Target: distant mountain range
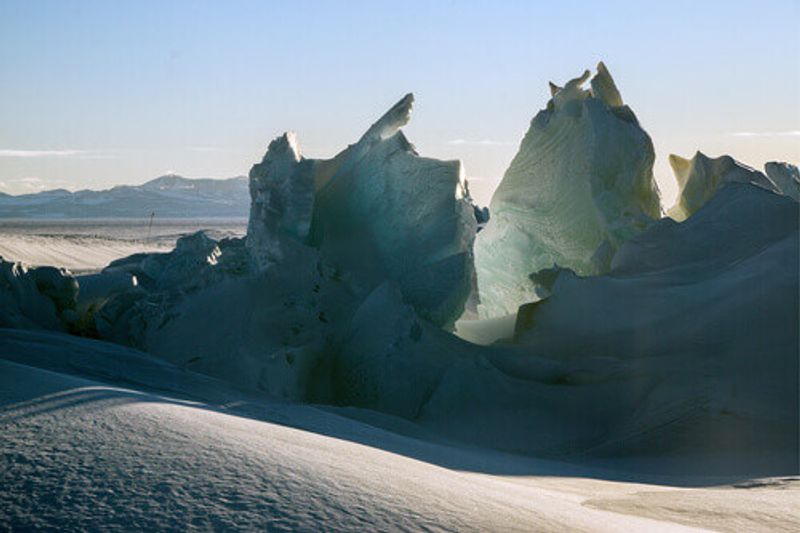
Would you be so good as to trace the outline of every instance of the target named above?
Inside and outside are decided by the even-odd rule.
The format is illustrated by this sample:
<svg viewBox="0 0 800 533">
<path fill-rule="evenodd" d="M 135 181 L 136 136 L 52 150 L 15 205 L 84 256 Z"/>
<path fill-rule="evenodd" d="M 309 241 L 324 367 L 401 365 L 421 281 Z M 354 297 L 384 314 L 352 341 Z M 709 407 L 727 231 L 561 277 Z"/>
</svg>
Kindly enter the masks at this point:
<svg viewBox="0 0 800 533">
<path fill-rule="evenodd" d="M 160 218 L 243 217 L 248 216 L 250 201 L 247 178 L 243 176 L 227 179 L 190 179 L 175 175 L 166 175 L 137 186 L 117 186 L 103 191 L 83 190 L 75 192 L 58 189 L 16 196 L 0 193 L 0 219 L 19 218 L 133 218 L 146 217 L 153 213 Z"/>
</svg>

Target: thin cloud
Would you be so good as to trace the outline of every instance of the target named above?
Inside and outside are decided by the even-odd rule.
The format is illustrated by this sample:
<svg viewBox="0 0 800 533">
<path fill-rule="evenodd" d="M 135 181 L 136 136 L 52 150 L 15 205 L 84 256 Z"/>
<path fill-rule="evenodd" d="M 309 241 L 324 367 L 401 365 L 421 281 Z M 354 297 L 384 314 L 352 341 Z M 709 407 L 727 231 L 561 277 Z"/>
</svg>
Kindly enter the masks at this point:
<svg viewBox="0 0 800 533">
<path fill-rule="evenodd" d="M 5 180 L 1 185 L 5 192 L 12 194 L 23 194 L 39 192 L 47 188 L 44 182 L 41 178 L 33 176 L 27 176 L 19 178 Z"/>
<path fill-rule="evenodd" d="M 88 159 L 112 159 L 117 157 L 116 153 L 119 150 L 80 150 L 68 149 L 48 150 L 0 149 L 0 158 L 65 158 Z"/>
<path fill-rule="evenodd" d="M 32 158 L 55 157 L 72 157 L 85 154 L 85 152 L 78 150 L 28 150 L 6 149 L 0 149 L 0 157 L 17 158 Z"/>
<path fill-rule="evenodd" d="M 114 154 L 106 152 L 82 152 L 73 156 L 78 159 L 95 160 L 116 159 L 118 156 Z"/>
<path fill-rule="evenodd" d="M 25 176 L 17 178 L 7 178 L 0 182 L 0 189 L 9 194 L 29 194 L 59 188 L 64 188 L 70 190 L 75 190 L 74 184 L 68 181 L 57 179 L 44 179 L 37 176 Z"/>
<path fill-rule="evenodd" d="M 741 137 L 791 137 L 800 136 L 800 130 L 788 130 L 790 131 L 772 132 L 737 132 L 729 133 L 730 136 Z"/>
</svg>

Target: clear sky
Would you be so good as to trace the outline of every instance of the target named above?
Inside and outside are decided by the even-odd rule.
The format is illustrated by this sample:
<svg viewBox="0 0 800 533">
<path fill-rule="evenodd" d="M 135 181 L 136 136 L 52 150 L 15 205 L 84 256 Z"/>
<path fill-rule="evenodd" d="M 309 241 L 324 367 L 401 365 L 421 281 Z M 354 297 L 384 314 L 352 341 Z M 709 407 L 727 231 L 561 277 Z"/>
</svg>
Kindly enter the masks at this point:
<svg viewBox="0 0 800 533">
<path fill-rule="evenodd" d="M 305 156 L 329 157 L 357 138 L 386 109 L 409 90 L 418 98 L 412 122 L 405 131 L 423 156 L 464 160 L 474 195 L 486 204 L 534 114 L 547 103 L 549 79 L 560 84 L 605 60 L 623 95 L 653 139 L 657 150 L 656 175 L 668 204 L 677 189 L 665 158 L 670 152 L 690 157 L 698 148 L 712 156 L 727 153 L 754 167 L 775 159 L 799 162 L 800 153 L 800 0 L 700 1 L 430 1 L 149 1 L 119 2 L 0 0 L 0 190 L 15 193 L 51 188 L 106 188 L 121 183 L 137 184 L 170 171 L 191 177 L 225 177 L 246 174 L 271 139 L 285 130 L 296 131 Z"/>
</svg>

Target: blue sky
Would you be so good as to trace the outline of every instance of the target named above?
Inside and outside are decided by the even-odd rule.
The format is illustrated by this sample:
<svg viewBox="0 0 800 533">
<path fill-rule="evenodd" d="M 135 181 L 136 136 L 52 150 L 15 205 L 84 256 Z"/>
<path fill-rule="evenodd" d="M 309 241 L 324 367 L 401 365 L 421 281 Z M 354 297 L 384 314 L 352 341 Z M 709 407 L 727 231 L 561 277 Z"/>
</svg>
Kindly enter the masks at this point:
<svg viewBox="0 0 800 533">
<path fill-rule="evenodd" d="M 688 156 L 700 149 L 712 155 L 727 153 L 756 167 L 771 159 L 800 160 L 800 1 L 525 2 L 439 1 L 150 2 L 0 1 L 0 190 L 17 193 L 47 188 L 103 188 L 122 183 L 140 183 L 171 170 L 190 177 L 245 175 L 273 137 L 285 130 L 296 131 L 305 156 L 328 157 L 356 139 L 387 108 L 409 90 L 418 100 L 407 133 L 423 156 L 463 159 L 475 195 L 486 203 L 535 113 L 547 103 L 549 79 L 560 84 L 604 59 L 627 102 L 653 138 L 657 152 L 656 174 L 667 201 L 674 196 L 674 180 L 665 159 L 670 152 Z"/>
</svg>

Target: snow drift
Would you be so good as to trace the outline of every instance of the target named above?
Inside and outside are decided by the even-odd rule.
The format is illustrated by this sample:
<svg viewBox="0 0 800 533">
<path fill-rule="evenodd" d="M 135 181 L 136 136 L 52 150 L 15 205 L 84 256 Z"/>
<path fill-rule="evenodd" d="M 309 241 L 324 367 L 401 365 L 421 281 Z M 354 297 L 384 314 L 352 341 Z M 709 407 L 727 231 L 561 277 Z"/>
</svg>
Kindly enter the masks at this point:
<svg viewBox="0 0 800 533">
<path fill-rule="evenodd" d="M 0 525 L 11 530 L 133 530 L 173 529 L 179 523 L 198 529 L 318 530 L 339 531 L 390 530 L 484 531 L 488 530 L 679 531 L 700 526 L 722 531 L 791 529 L 800 519 L 795 503 L 800 487 L 795 480 L 768 480 L 757 483 L 691 488 L 663 486 L 683 481 L 674 477 L 643 478 L 596 466 L 579 466 L 444 443 L 400 420 L 384 417 L 385 428 L 347 418 L 325 408 L 280 402 L 236 391 L 221 381 L 183 370 L 158 358 L 127 347 L 55 333 L 0 329 L 0 429 L 4 438 L 0 478 Z"/>
</svg>

